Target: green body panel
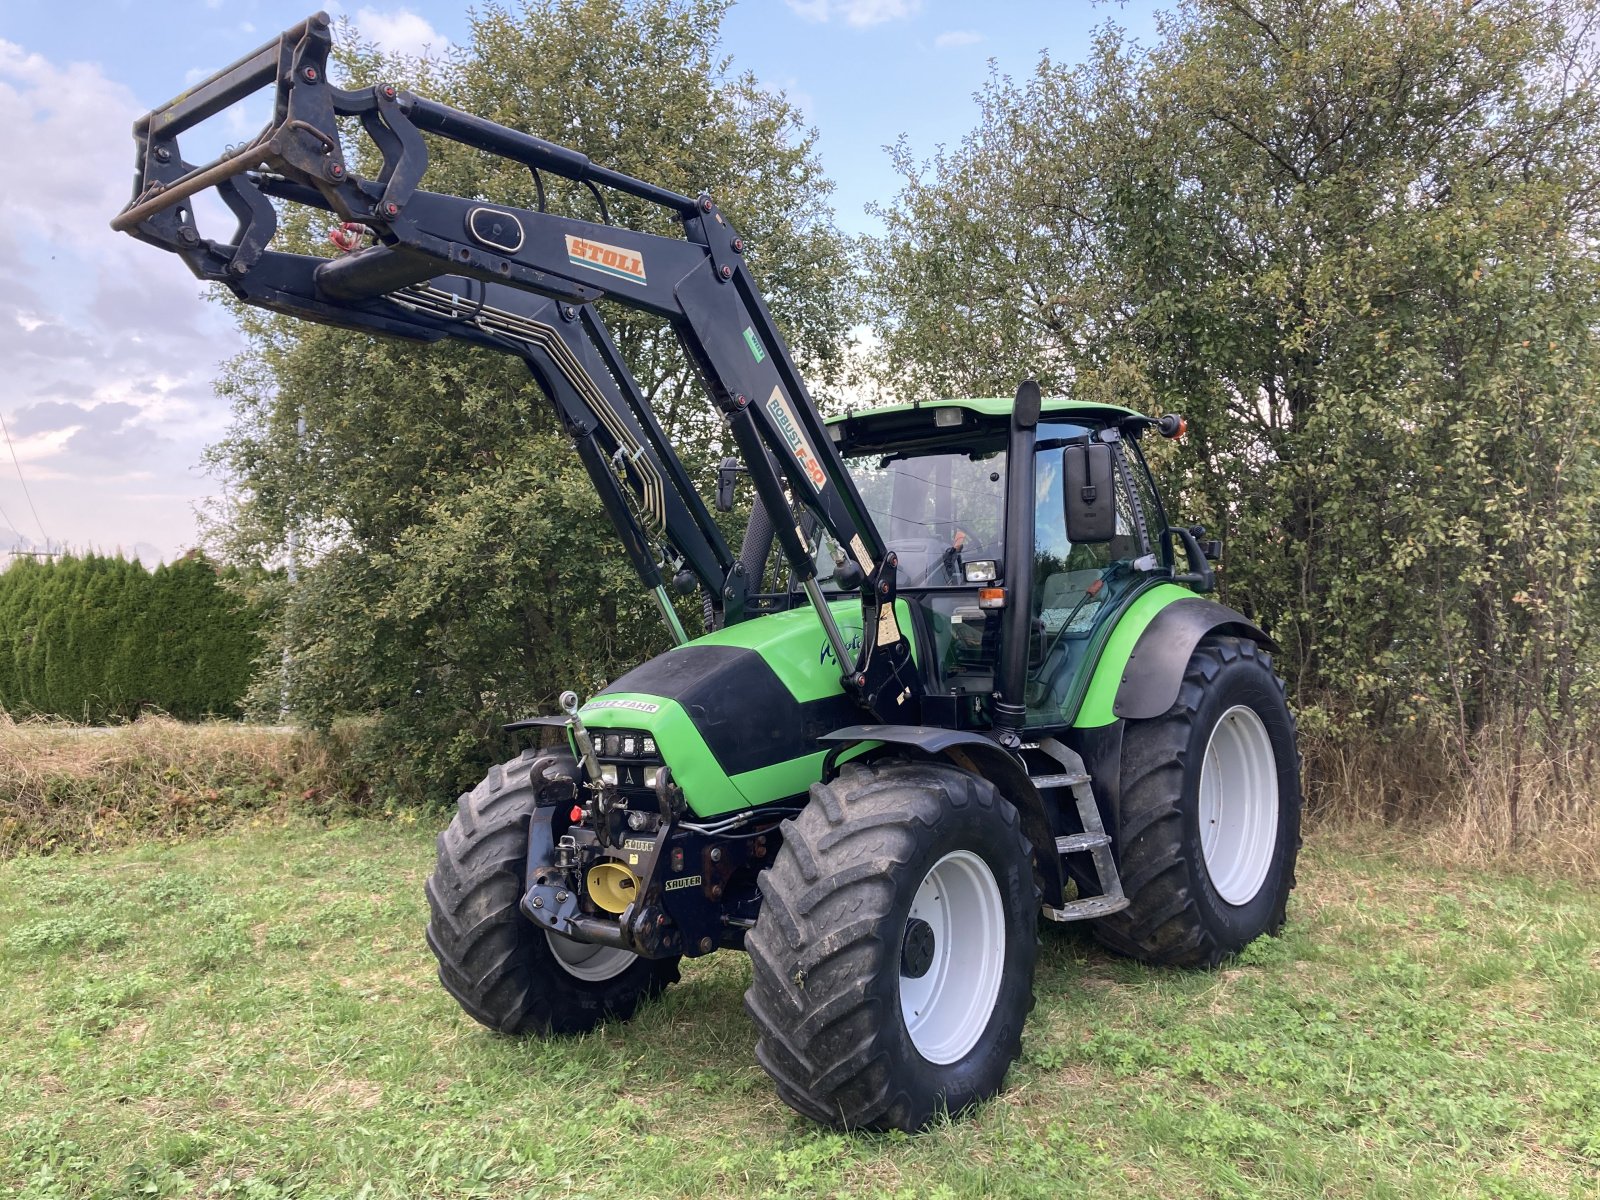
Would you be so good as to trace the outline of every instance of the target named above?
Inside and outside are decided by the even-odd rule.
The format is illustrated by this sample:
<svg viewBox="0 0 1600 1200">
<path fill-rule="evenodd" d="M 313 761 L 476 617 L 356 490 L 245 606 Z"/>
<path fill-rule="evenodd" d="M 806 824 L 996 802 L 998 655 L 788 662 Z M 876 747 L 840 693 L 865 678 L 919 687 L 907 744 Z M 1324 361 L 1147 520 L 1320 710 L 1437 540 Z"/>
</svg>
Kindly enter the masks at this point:
<svg viewBox="0 0 1600 1200">
<path fill-rule="evenodd" d="M 1076 713 L 1064 712 L 1063 716 L 1079 728 L 1098 727 L 1115 723 L 1114 702 L 1130 657 L 1139 638 L 1157 614 L 1175 600 L 1193 597 L 1195 593 L 1184 587 L 1169 583 L 1159 583 L 1137 594 L 1117 617 L 1110 629 Z"/>
<path fill-rule="evenodd" d="M 692 645 L 729 646 L 756 651 L 768 662 L 797 701 L 804 702 L 842 693 L 841 668 L 836 662 L 815 612 L 808 606 L 739 622 L 694 640 Z M 859 650 L 862 621 L 861 601 L 853 598 L 831 602 L 830 609 L 851 653 Z M 896 600 L 896 615 L 912 644 L 913 658 L 919 657 L 907 602 Z"/>
<path fill-rule="evenodd" d="M 729 776 L 720 765 L 687 712 L 676 700 L 646 693 L 610 692 L 593 698 L 579 710 L 585 726 L 593 730 L 634 729 L 650 732 L 693 814 L 706 818 L 804 793 L 821 776 L 825 747 L 797 758 Z M 751 619 L 693 640 L 689 645 L 734 647 L 759 653 L 799 703 L 843 695 L 840 672 L 815 612 L 808 607 Z M 850 599 L 829 604 L 847 645 L 859 645 L 862 621 L 860 600 Z M 896 601 L 896 613 L 917 657 L 919 653 L 906 601 Z"/>
</svg>

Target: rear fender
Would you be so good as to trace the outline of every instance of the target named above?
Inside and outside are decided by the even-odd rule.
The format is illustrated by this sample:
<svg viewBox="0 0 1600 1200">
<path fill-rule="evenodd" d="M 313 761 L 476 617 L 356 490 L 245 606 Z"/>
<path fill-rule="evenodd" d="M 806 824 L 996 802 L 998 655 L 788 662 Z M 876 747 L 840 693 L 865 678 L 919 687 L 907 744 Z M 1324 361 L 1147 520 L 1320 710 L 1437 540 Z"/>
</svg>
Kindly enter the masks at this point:
<svg viewBox="0 0 1600 1200">
<path fill-rule="evenodd" d="M 1195 647 L 1209 633 L 1224 633 L 1254 641 L 1267 650 L 1276 651 L 1279 645 L 1245 616 L 1214 601 L 1197 597 L 1176 600 L 1160 610 L 1140 635 L 1126 661 L 1112 710 L 1116 719 L 1141 720 L 1161 716 L 1173 706 Z"/>
<path fill-rule="evenodd" d="M 1035 876 L 1046 904 L 1062 904 L 1064 883 L 1060 857 L 1054 853 L 1055 836 L 1048 812 L 1023 763 L 993 739 L 981 733 L 932 727 L 870 724 L 847 727 L 823 736 L 820 741 L 833 744 L 823 763 L 823 782 L 835 778 L 840 757 L 851 749 L 869 743 L 910 751 L 927 758 L 943 758 L 961 769 L 989 780 L 1018 810 L 1024 832 L 1034 849 Z"/>
</svg>

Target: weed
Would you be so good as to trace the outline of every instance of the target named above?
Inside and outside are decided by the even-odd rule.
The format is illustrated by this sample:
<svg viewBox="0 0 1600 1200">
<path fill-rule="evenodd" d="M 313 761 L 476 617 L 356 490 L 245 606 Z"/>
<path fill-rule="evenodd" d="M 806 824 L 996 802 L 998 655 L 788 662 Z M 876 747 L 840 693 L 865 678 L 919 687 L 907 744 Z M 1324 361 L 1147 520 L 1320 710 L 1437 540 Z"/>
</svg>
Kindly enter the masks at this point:
<svg viewBox="0 0 1600 1200">
<path fill-rule="evenodd" d="M 98 951 L 122 944 L 131 935 L 129 927 L 116 919 L 100 915 L 75 914 L 43 918 L 17 926 L 7 937 L 7 947 L 20 953 L 57 952 L 78 947 Z"/>
<path fill-rule="evenodd" d="M 336 740 L 283 729 L 219 722 L 190 725 L 155 716 L 112 729 L 87 729 L 62 722 L 35 720 L 17 723 L 0 712 L 0 859 L 22 854 L 54 854 L 65 850 L 112 847 L 158 838 L 190 836 L 226 827 L 240 819 L 298 811 L 328 814 L 355 810 L 366 796 L 361 781 L 346 781 Z"/>
</svg>

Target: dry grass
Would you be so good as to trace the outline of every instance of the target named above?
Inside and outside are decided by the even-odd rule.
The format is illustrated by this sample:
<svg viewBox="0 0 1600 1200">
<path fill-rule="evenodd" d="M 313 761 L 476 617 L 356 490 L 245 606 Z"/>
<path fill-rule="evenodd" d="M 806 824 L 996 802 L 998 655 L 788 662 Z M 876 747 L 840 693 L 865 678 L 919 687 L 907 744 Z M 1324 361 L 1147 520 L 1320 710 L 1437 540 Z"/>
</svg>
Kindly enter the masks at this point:
<svg viewBox="0 0 1600 1200">
<path fill-rule="evenodd" d="M 1334 834 L 1355 833 L 1378 826 L 1407 835 L 1415 849 L 1436 863 L 1504 868 L 1600 880 L 1600 764 L 1589 747 L 1539 752 L 1497 730 L 1467 744 L 1424 734 L 1385 743 L 1368 740 L 1303 739 L 1308 820 L 1314 830 Z"/>
<path fill-rule="evenodd" d="M 221 827 L 239 816 L 288 811 L 319 813 L 393 809 L 401 802 L 391 797 L 373 804 L 347 760 L 351 728 L 324 737 L 282 728 L 225 723 L 189 724 L 149 717 L 130 725 L 101 729 L 44 721 L 13 722 L 0 712 L 0 855 L 119 845 L 147 837 L 172 838 Z M 1303 737 L 1308 821 L 1312 835 L 1350 843 L 1375 827 L 1399 835 L 1412 850 L 1438 865 L 1474 865 L 1600 880 L 1600 760 L 1585 750 L 1556 755 L 1521 752 L 1508 736 L 1481 738 L 1465 757 L 1459 743 L 1419 733 L 1404 741 Z"/>
<path fill-rule="evenodd" d="M 0 859 L 21 853 L 110 847 L 148 838 L 172 838 L 221 827 L 243 815 L 294 810 L 325 811 L 365 799 L 341 784 L 337 741 L 280 728 L 224 723 L 187 724 L 161 717 L 148 717 L 126 726 L 92 728 L 54 721 L 13 721 L 0 713 Z"/>
</svg>

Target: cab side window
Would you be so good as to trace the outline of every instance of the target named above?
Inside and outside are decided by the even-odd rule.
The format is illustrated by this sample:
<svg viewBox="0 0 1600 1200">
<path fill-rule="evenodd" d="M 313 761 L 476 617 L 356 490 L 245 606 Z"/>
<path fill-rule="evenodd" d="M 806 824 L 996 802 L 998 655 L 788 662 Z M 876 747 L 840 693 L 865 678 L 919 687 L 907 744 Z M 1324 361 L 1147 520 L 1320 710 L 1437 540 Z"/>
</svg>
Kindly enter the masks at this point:
<svg viewBox="0 0 1600 1200">
<path fill-rule="evenodd" d="M 1130 563 L 1144 553 L 1124 471 L 1115 474 L 1117 533 L 1109 542 L 1073 544 L 1067 536 L 1063 502 L 1063 446 L 1053 445 L 1039 451 L 1036 462 L 1035 545 L 1033 592 L 1033 614 L 1043 625 L 1046 637 L 1087 632 L 1108 596 L 1110 568 L 1119 563 Z"/>
</svg>

